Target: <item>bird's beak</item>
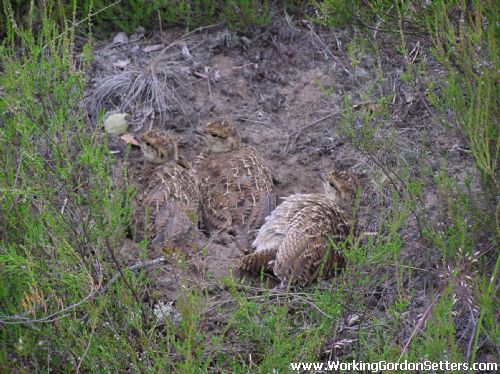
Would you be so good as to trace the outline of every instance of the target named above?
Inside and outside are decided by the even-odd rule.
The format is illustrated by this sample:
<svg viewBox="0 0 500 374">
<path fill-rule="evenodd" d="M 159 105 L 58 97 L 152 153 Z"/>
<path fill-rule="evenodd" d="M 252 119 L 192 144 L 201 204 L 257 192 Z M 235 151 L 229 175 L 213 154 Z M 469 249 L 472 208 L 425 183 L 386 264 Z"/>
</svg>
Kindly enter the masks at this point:
<svg viewBox="0 0 500 374">
<path fill-rule="evenodd" d="M 326 182 L 326 177 L 324 173 L 325 172 L 320 171 L 322 172 L 317 173 L 319 174 L 319 178 L 324 182 Z"/>
<path fill-rule="evenodd" d="M 203 132 L 197 129 L 196 129 L 193 131 L 195 135 L 199 136 L 203 136 L 204 134 Z"/>
</svg>

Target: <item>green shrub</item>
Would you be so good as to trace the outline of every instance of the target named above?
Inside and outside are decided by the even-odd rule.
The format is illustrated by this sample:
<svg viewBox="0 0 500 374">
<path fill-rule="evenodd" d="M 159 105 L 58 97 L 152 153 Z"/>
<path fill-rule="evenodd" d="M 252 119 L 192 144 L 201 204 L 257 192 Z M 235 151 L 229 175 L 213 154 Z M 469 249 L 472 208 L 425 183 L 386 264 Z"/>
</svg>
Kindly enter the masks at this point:
<svg viewBox="0 0 500 374">
<path fill-rule="evenodd" d="M 39 31 L 12 24 L 7 28 L 8 34 L 0 48 L 2 72 L 0 79 L 1 94 L 0 101 L 0 167 L 3 171 L 0 178 L 0 310 L 1 338 L 0 363 L 8 362 L 11 369 L 50 367 L 59 371 L 67 370 L 75 364 L 90 369 L 87 353 L 99 351 L 99 345 L 113 347 L 113 327 L 102 325 L 103 313 L 130 327 L 137 321 L 118 317 L 124 312 L 119 308 L 129 297 L 128 310 L 140 309 L 134 294 L 136 287 L 134 274 L 125 274 L 130 287 L 115 295 L 115 287 L 111 287 L 108 294 L 101 292 L 103 286 L 117 270 L 113 260 L 115 251 L 125 234 L 129 212 L 127 190 L 118 187 L 110 176 L 111 156 L 104 144 L 99 127 L 93 131 L 87 126 L 83 98 L 86 76 L 83 71 L 89 64 L 90 45 L 86 45 L 77 67 L 74 52 L 73 30 L 67 27 L 62 34 L 54 21 L 47 16 L 55 11 L 43 2 Z"/>
<path fill-rule="evenodd" d="M 437 92 L 431 92 L 435 106 L 443 112 L 451 108 L 454 114 L 452 125 L 467 139 L 478 168 L 487 183 L 493 184 L 498 188 L 496 180 L 496 168 L 500 150 L 499 133 L 497 122 L 499 112 L 498 61 L 496 30 L 496 5 L 493 1 L 475 2 L 470 7 L 461 2 L 438 1 L 432 3 L 433 14 L 427 17 L 426 21 L 435 46 L 435 56 L 447 69 L 448 73 L 446 79 L 439 83 Z"/>
<path fill-rule="evenodd" d="M 407 54 L 405 34 L 431 36 L 434 48 L 434 56 L 447 70 L 447 77 L 441 82 L 431 84 L 431 102 L 443 112 L 451 109 L 455 115 L 453 116 L 454 126 L 468 141 L 478 167 L 487 182 L 498 187 L 495 176 L 500 147 L 498 139 L 499 131 L 496 122 L 499 107 L 498 68 L 496 4 L 492 1 L 481 1 L 467 2 L 451 0 L 442 0 L 422 3 L 409 0 L 396 2 L 384 0 L 376 1 L 359 1 L 327 0 L 315 3 L 321 17 L 317 20 L 323 24 L 337 26 L 351 23 L 400 34 L 402 46 L 401 53 Z"/>
</svg>

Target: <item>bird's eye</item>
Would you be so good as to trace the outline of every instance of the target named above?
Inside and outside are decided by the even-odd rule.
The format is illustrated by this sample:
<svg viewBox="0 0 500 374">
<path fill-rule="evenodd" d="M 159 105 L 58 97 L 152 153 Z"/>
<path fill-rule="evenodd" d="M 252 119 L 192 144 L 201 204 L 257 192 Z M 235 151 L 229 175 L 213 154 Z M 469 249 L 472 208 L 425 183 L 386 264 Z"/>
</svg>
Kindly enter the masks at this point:
<svg viewBox="0 0 500 374">
<path fill-rule="evenodd" d="M 329 181 L 329 185 L 335 189 L 337 192 L 338 190 L 338 189 L 336 185 L 334 183 L 330 182 Z"/>
</svg>

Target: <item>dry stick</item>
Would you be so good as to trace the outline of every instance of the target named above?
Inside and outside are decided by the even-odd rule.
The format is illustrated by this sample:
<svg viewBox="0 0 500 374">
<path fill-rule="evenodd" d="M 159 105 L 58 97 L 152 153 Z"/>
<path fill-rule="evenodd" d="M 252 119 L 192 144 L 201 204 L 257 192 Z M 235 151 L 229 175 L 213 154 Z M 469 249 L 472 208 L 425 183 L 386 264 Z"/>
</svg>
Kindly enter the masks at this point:
<svg viewBox="0 0 500 374">
<path fill-rule="evenodd" d="M 272 47 L 273 46 L 277 53 L 281 61 L 282 62 L 286 61 L 285 60 L 284 56 L 276 42 L 276 39 L 273 35 L 271 38 Z"/>
<path fill-rule="evenodd" d="M 333 60 L 335 60 L 350 77 L 359 85 L 360 85 L 360 83 L 357 79 L 340 61 L 337 56 L 334 55 L 330 50 L 326 44 L 316 33 L 313 28 L 309 23 L 308 25 L 307 25 L 310 31 L 316 38 L 323 47 L 328 53 Z"/>
<path fill-rule="evenodd" d="M 201 27 L 200 27 L 185 34 L 164 48 L 151 60 L 151 64 L 156 64 L 163 56 L 165 54 L 167 50 L 176 45 L 187 38 L 190 35 L 200 31 L 206 29 L 218 26 L 222 24 L 222 22 L 221 22 L 214 24 Z"/>
<path fill-rule="evenodd" d="M 284 152 L 285 157 L 289 152 L 292 146 L 295 144 L 302 133 L 303 132 L 308 129 L 328 119 L 332 118 L 340 113 L 340 111 L 336 111 L 338 112 L 331 113 L 302 127 L 297 131 L 295 132 L 295 136 L 293 137 L 293 141 L 290 142 L 290 136 L 285 147 Z"/>
<path fill-rule="evenodd" d="M 211 234 L 209 239 L 205 245 L 203 246 L 206 247 L 208 249 L 217 238 L 222 232 L 229 228 L 229 226 L 230 225 L 226 224 L 225 225 L 216 231 Z"/>
<path fill-rule="evenodd" d="M 375 31 L 380 32 L 388 33 L 392 34 L 396 33 L 400 33 L 400 29 L 391 29 L 385 28 L 385 29 L 375 26 L 370 25 L 365 23 L 362 19 L 355 16 L 351 17 L 362 26 Z M 409 35 L 418 36 L 422 36 L 422 33 L 413 32 L 407 31 L 403 31 L 404 34 Z M 389 15 L 386 12 L 385 15 Z"/>
<path fill-rule="evenodd" d="M 472 351 L 472 347 L 476 331 L 477 325 L 474 314 L 474 310 L 469 304 L 469 309 L 471 317 L 471 321 L 462 335 L 461 338 L 463 338 L 468 331 L 469 330 L 469 326 L 472 326 L 472 332 L 469 341 L 467 345 L 466 356 L 468 362 L 470 362 L 471 353 Z"/>
<path fill-rule="evenodd" d="M 80 369 L 81 365 L 82 364 L 84 359 L 88 353 L 90 347 L 95 331 L 95 323 L 93 323 L 91 333 L 89 339 L 88 337 L 88 342 L 86 348 L 84 352 L 81 356 L 78 363 L 76 371 L 78 372 L 76 373 L 80 373 Z"/>
<path fill-rule="evenodd" d="M 105 293 L 109 288 L 112 285 L 123 276 L 123 272 L 118 272 L 101 288 L 100 284 L 83 299 L 76 303 L 71 305 L 40 319 L 30 319 L 21 315 L 5 316 L 0 316 L 0 324 L 46 323 L 51 322 L 57 319 L 61 319 L 69 314 L 60 315 L 78 307 L 88 300 L 93 299 L 96 295 Z M 165 261 L 164 256 L 156 259 L 147 261 L 141 261 L 126 268 L 127 269 L 133 271 L 143 268 L 157 265 Z"/>
<path fill-rule="evenodd" d="M 242 69 L 248 66 L 255 65 L 255 63 L 251 62 L 249 63 L 247 63 L 240 66 L 231 67 L 231 70 L 237 70 Z"/>
<path fill-rule="evenodd" d="M 97 289 L 95 289 L 90 293 L 83 299 L 76 303 L 62 309 L 45 317 L 38 319 L 31 319 L 24 316 L 28 313 L 25 311 L 24 315 L 20 315 L 0 316 L 0 324 L 23 324 L 40 323 L 44 323 L 51 322 L 57 319 L 61 319 L 69 314 L 64 314 L 62 317 L 61 314 L 71 310 L 79 306 L 88 300 L 95 296 Z"/>
<path fill-rule="evenodd" d="M 337 35 L 335 31 L 333 31 L 333 34 L 335 38 L 337 46 L 338 51 L 341 53 L 342 53 L 341 44 L 338 39 Z"/>
<path fill-rule="evenodd" d="M 289 153 L 290 149 L 298 140 L 298 139 L 303 132 L 308 129 L 326 120 L 334 117 L 340 114 L 342 112 L 339 110 L 331 113 L 302 127 L 296 131 L 292 142 L 290 142 L 291 135 L 288 139 L 284 151 L 285 157 Z M 362 106 L 373 104 L 376 102 L 371 101 L 369 102 L 364 102 L 357 104 L 352 105 L 352 109 L 356 109 Z"/>
<path fill-rule="evenodd" d="M 440 290 L 437 294 L 434 299 L 425 311 L 415 327 L 411 335 L 404 345 L 401 353 L 398 360 L 399 363 L 403 356 L 406 352 L 413 338 L 417 333 L 417 332 L 421 327 L 427 320 L 433 308 L 436 303 L 442 292 L 442 290 Z"/>
<path fill-rule="evenodd" d="M 427 103 L 427 101 L 423 98 L 421 93 L 419 91 L 418 95 L 421 101 L 424 105 L 429 114 L 430 115 L 432 116 L 434 114 L 433 111 L 432 111 Z"/>
</svg>

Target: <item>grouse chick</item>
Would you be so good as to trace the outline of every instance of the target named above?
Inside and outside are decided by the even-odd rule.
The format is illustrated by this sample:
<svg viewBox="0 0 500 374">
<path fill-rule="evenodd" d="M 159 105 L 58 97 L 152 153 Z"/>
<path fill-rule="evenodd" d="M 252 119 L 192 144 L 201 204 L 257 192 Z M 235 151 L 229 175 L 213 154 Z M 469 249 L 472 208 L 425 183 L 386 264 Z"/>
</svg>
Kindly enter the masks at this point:
<svg viewBox="0 0 500 374">
<path fill-rule="evenodd" d="M 359 184 L 357 179 L 353 174 L 343 171 L 333 171 L 323 178 L 325 194 L 295 194 L 285 198 L 283 203 L 274 210 L 260 229 L 257 236 L 252 245 L 256 249 L 254 253 L 243 257 L 237 266 L 242 270 L 249 271 L 259 271 L 263 268 L 274 273 L 281 281 L 281 286 L 291 283 L 307 284 L 320 276 L 329 276 L 335 264 L 343 263 L 343 256 L 340 252 L 333 250 L 330 240 L 337 243 L 345 239 L 353 230 L 353 225 L 347 212 L 352 202 Z"/>
<path fill-rule="evenodd" d="M 255 231 L 264 223 L 265 217 L 269 215 L 276 206 L 276 198 L 271 171 L 261 155 L 255 148 L 241 143 L 241 137 L 239 131 L 234 122 L 228 119 L 206 122 L 198 129 L 197 133 L 202 136 L 207 149 L 197 158 L 196 168 L 200 181 L 200 186 L 203 223 L 208 230 L 223 230 L 236 236 L 239 244 L 243 247 L 247 248 Z"/>
<path fill-rule="evenodd" d="M 189 163 L 179 157 L 177 142 L 173 134 L 166 132 L 151 131 L 141 134 L 140 145 L 145 161 L 143 167 L 132 172 L 131 179 L 139 190 L 136 200 L 136 208 L 133 213 L 133 222 L 139 235 L 143 232 L 153 245 L 162 245 L 165 241 L 181 239 L 193 229 L 197 227 L 200 201 L 199 182 L 196 174 Z"/>
</svg>

